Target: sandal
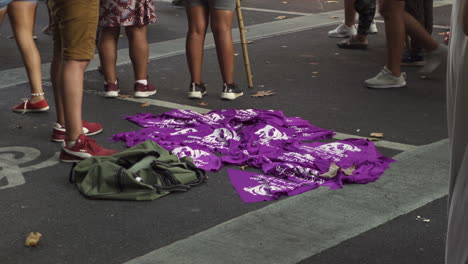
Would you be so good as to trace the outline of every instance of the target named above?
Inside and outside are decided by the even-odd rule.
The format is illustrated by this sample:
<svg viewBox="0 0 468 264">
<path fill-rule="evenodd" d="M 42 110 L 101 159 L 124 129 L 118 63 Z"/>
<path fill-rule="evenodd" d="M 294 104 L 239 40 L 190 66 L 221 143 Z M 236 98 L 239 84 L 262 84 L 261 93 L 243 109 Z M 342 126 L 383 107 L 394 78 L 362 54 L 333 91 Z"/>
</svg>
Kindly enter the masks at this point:
<svg viewBox="0 0 468 264">
<path fill-rule="evenodd" d="M 337 43 L 337 45 L 339 48 L 346 49 L 366 49 L 368 45 L 369 44 L 361 43 L 355 43 L 351 42 L 354 41 L 354 36 L 351 36 L 350 38 L 343 40 Z"/>
</svg>

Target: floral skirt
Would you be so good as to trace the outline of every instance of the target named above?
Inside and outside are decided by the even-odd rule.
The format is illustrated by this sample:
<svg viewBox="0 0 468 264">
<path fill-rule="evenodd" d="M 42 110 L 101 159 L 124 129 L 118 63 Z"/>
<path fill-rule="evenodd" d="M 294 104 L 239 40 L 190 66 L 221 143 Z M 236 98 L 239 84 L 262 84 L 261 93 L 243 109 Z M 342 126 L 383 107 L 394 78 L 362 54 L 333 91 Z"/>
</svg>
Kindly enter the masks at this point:
<svg viewBox="0 0 468 264">
<path fill-rule="evenodd" d="M 103 27 L 132 26 L 141 26 L 156 23 L 157 19 L 154 5 L 152 0 L 100 0 L 100 20 L 99 25 Z"/>
</svg>

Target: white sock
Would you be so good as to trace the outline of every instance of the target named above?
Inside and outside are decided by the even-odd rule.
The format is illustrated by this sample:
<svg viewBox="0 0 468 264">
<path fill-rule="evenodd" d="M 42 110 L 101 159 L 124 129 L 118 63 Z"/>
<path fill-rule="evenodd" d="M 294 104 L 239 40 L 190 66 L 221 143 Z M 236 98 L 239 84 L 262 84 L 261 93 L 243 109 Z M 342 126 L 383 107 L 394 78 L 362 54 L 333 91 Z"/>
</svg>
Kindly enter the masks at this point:
<svg viewBox="0 0 468 264">
<path fill-rule="evenodd" d="M 144 85 L 148 85 L 148 81 L 146 80 L 137 80 L 136 83 L 140 83 Z"/>
<path fill-rule="evenodd" d="M 76 143 L 76 141 L 66 141 L 66 146 L 69 147 L 73 147 Z"/>
<path fill-rule="evenodd" d="M 105 80 L 104 83 L 106 86 L 108 84 Z M 115 83 L 116 85 L 118 81 L 116 79 Z"/>
</svg>

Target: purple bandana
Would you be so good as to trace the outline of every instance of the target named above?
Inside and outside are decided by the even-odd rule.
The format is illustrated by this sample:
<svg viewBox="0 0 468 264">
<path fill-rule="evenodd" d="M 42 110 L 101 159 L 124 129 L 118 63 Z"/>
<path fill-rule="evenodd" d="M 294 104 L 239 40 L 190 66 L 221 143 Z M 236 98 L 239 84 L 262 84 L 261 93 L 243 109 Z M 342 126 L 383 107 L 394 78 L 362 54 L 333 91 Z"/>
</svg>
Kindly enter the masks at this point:
<svg viewBox="0 0 468 264">
<path fill-rule="evenodd" d="M 266 175 L 233 170 L 229 170 L 230 178 L 244 201 L 252 202 L 277 199 L 280 195 L 293 195 L 325 185 L 331 189 L 341 188 L 346 183 L 358 183 L 363 184 L 377 180 L 394 160 L 384 157 L 378 152 L 373 143 L 364 139 L 350 139 L 326 143 L 317 142 L 317 140 L 331 138 L 335 132 L 314 126 L 307 121 L 298 117 L 286 117 L 281 111 L 246 109 L 227 109 L 211 111 L 207 115 L 188 110 L 174 110 L 158 115 L 148 114 L 139 114 L 124 118 L 141 126 L 141 130 L 116 134 L 112 137 L 112 141 L 124 141 L 130 147 L 150 139 L 181 157 L 188 156 L 192 157 L 197 166 L 208 171 L 219 171 L 223 163 L 241 166 L 246 165 L 257 168 L 261 168 Z"/>
</svg>

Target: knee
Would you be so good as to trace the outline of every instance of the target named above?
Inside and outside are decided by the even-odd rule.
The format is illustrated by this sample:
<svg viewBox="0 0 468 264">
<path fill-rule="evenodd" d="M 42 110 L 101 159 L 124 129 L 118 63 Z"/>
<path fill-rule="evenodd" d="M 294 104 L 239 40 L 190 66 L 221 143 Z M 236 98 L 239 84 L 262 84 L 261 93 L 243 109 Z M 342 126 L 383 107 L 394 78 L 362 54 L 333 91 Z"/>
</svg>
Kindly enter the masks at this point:
<svg viewBox="0 0 468 264">
<path fill-rule="evenodd" d="M 211 28 L 214 35 L 229 34 L 231 34 L 232 30 L 231 27 L 229 27 L 225 25 L 212 25 L 212 27 Z"/>
<path fill-rule="evenodd" d="M 195 27 L 190 27 L 188 33 L 188 34 L 192 36 L 203 37 L 206 35 L 206 31 L 207 31 L 206 27 L 201 26 L 197 26 Z"/>
</svg>

